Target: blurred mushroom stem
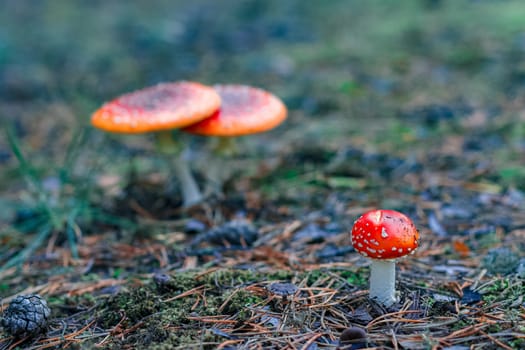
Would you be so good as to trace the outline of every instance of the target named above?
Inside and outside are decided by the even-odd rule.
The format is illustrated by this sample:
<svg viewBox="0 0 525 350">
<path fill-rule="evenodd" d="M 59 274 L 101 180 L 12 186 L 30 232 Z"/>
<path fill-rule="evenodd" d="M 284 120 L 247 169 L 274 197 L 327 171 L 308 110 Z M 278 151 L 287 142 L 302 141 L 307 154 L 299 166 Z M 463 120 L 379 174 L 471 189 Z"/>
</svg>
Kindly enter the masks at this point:
<svg viewBox="0 0 525 350">
<path fill-rule="evenodd" d="M 375 300 L 383 305 L 388 307 L 396 302 L 395 291 L 395 259 L 385 260 L 381 260 L 373 259 L 370 268 L 370 298 Z"/>
<path fill-rule="evenodd" d="M 206 172 L 207 182 L 205 192 L 217 195 L 222 195 L 222 188 L 224 183 L 232 173 L 231 163 L 224 166 L 224 162 L 234 157 L 239 154 L 239 148 L 235 137 L 220 137 L 214 137 L 211 141 L 211 146 L 210 146 L 213 157 L 208 164 Z"/>
<path fill-rule="evenodd" d="M 174 138 L 171 131 L 162 131 L 156 133 L 156 145 L 159 152 L 169 159 L 171 164 L 172 164 L 175 176 L 179 182 L 183 198 L 183 207 L 189 207 L 202 201 L 204 198 L 194 178 L 188 163 L 187 154 L 187 149 L 179 142 Z"/>
<path fill-rule="evenodd" d="M 215 155 L 223 157 L 232 157 L 238 154 L 239 150 L 236 138 L 234 137 L 223 136 L 221 137 L 214 137 L 212 140 L 212 146 L 211 144 L 212 151 Z"/>
</svg>

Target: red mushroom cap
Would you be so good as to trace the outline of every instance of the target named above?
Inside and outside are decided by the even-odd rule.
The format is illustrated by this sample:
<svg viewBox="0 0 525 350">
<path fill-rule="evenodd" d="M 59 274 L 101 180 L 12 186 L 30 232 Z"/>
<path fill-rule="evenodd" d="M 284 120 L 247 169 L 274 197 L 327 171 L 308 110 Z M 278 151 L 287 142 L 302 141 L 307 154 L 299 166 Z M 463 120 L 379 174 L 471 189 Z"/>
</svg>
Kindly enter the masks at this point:
<svg viewBox="0 0 525 350">
<path fill-rule="evenodd" d="M 141 133 L 168 130 L 187 126 L 207 118 L 220 107 L 220 98 L 213 88 L 194 82 L 183 81 L 172 83 L 164 83 L 123 95 L 105 104 L 92 115 L 91 122 L 93 126 L 110 132 L 121 133 Z"/>
<path fill-rule="evenodd" d="M 392 210 L 373 210 L 364 214 L 356 220 L 352 229 L 351 235 L 353 247 L 361 254 L 370 258 L 377 259 L 393 259 L 401 257 L 414 252 L 417 248 L 419 244 L 419 233 L 410 219 L 405 215 L 399 212 Z"/>
<path fill-rule="evenodd" d="M 183 129 L 183 131 L 190 133 L 209 136 L 236 136 L 245 135 L 263 132 L 271 129 L 282 123 L 285 119 L 287 115 L 287 109 L 280 99 L 268 92 L 261 89 L 243 85 L 216 85 L 214 88 L 220 96 L 222 100 L 220 110 L 208 118 L 202 121 Z"/>
</svg>

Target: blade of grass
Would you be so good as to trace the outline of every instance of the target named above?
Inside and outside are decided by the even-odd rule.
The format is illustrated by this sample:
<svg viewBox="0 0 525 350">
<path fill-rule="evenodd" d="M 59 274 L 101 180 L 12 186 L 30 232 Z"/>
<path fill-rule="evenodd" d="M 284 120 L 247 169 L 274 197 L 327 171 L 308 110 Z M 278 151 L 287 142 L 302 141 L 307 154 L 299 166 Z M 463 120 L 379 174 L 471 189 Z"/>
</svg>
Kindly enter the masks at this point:
<svg viewBox="0 0 525 350">
<path fill-rule="evenodd" d="M 47 226 L 42 227 L 30 244 L 22 250 L 9 260 L 1 267 L 0 266 L 0 271 L 7 269 L 11 267 L 18 266 L 24 262 L 39 248 L 44 245 L 44 241 L 49 238 L 53 228 L 49 225 L 45 225 Z"/>
<path fill-rule="evenodd" d="M 76 218 L 78 214 L 77 210 L 73 210 L 71 214 L 69 216 L 67 222 L 66 229 L 66 233 L 71 252 L 72 256 L 74 259 L 78 259 L 78 251 L 76 241 L 77 241 L 76 236 L 75 227 L 79 228 L 75 221 Z"/>
<path fill-rule="evenodd" d="M 37 199 L 52 223 L 54 228 L 57 229 L 62 226 L 60 221 L 51 208 L 46 193 L 43 189 L 41 183 L 38 179 L 33 168 L 24 156 L 19 143 L 11 126 L 5 127 L 8 143 L 19 163 L 20 171 L 30 188 L 33 188 L 37 195 Z"/>
<path fill-rule="evenodd" d="M 79 128 L 74 132 L 68 147 L 66 148 L 66 152 L 63 163 L 59 170 L 60 178 L 62 182 L 70 182 L 70 169 L 72 169 L 75 161 L 79 157 L 77 157 L 79 152 L 82 148 L 86 139 L 86 128 Z"/>
<path fill-rule="evenodd" d="M 12 126 L 6 125 L 4 128 L 7 140 L 10 147 L 12 151 L 19 163 L 19 168 L 21 173 L 28 184 L 30 186 L 36 189 L 41 189 L 41 185 L 37 178 L 37 177 L 33 168 L 26 159 L 23 154 L 19 143 Z"/>
</svg>

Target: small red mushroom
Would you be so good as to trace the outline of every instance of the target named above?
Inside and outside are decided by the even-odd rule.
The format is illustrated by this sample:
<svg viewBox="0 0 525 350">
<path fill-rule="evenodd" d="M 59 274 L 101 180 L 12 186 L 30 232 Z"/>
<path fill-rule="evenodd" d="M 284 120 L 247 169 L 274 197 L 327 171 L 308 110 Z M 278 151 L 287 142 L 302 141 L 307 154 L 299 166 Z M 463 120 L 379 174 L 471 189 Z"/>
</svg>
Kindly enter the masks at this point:
<svg viewBox="0 0 525 350">
<path fill-rule="evenodd" d="M 355 221 L 351 234 L 352 244 L 356 251 L 368 258 L 372 259 L 370 277 L 370 297 L 376 300 L 385 306 L 389 306 L 396 302 L 395 291 L 395 259 L 413 253 L 418 248 L 419 242 L 419 233 L 410 219 L 405 215 L 399 212 L 392 210 L 373 210 L 364 214 Z"/>
</svg>

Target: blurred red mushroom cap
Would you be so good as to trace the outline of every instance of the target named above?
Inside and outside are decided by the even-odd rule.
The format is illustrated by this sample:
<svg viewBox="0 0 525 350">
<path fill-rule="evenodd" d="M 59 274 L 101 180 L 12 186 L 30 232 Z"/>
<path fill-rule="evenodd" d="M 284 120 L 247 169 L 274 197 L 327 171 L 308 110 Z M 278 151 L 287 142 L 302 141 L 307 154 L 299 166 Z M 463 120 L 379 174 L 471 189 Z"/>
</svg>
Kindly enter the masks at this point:
<svg viewBox="0 0 525 350">
<path fill-rule="evenodd" d="M 222 101 L 220 109 L 210 117 L 204 120 L 183 129 L 183 131 L 190 133 L 209 136 L 239 136 L 263 132 L 271 129 L 279 125 L 286 119 L 287 113 L 287 109 L 280 99 L 268 92 L 258 88 L 242 85 L 216 85 L 214 88 L 220 96 Z"/>
<path fill-rule="evenodd" d="M 419 233 L 410 219 L 405 215 L 399 212 L 392 210 L 373 210 L 364 214 L 359 218 L 355 222 L 351 233 L 353 246 L 359 253 L 370 258 L 377 259 L 393 259 L 401 257 L 414 252 L 419 245 Z"/>
<path fill-rule="evenodd" d="M 184 127 L 200 121 L 208 117 L 220 107 L 220 98 L 213 88 L 194 82 L 183 81 L 171 83 L 163 83 L 123 95 L 105 104 L 92 115 L 91 122 L 93 126 L 106 131 L 117 133 L 140 133 L 160 131 Z"/>
</svg>

